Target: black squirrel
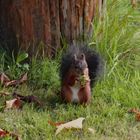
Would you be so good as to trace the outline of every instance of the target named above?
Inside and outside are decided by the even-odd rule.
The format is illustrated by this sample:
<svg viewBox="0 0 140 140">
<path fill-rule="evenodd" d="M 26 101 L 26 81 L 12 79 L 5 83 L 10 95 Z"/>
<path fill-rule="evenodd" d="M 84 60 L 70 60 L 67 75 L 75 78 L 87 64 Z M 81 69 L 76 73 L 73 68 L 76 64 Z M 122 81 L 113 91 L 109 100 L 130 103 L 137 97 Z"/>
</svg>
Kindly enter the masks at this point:
<svg viewBox="0 0 140 140">
<path fill-rule="evenodd" d="M 61 94 L 62 100 L 63 100 L 70 103 L 74 102 L 82 104 L 84 103 L 85 104 L 90 102 L 91 98 L 91 89 L 95 84 L 98 79 L 102 73 L 104 68 L 104 62 L 101 56 L 95 51 L 84 44 L 84 45 L 75 46 L 73 45 L 69 47 L 67 51 L 63 56 L 61 62 L 60 68 L 61 86 Z"/>
</svg>

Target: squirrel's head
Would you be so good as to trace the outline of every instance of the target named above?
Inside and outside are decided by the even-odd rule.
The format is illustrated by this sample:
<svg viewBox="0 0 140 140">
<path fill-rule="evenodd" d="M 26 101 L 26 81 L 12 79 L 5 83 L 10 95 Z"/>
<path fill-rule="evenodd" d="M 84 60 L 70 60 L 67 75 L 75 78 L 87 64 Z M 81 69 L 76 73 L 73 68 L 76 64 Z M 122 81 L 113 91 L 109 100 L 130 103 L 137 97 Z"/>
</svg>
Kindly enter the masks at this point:
<svg viewBox="0 0 140 140">
<path fill-rule="evenodd" d="M 79 75 L 83 75 L 84 74 L 84 70 L 88 67 L 87 64 L 85 56 L 82 52 L 81 54 L 78 55 L 74 54 L 74 60 L 72 64 L 72 67 L 75 73 Z"/>
</svg>

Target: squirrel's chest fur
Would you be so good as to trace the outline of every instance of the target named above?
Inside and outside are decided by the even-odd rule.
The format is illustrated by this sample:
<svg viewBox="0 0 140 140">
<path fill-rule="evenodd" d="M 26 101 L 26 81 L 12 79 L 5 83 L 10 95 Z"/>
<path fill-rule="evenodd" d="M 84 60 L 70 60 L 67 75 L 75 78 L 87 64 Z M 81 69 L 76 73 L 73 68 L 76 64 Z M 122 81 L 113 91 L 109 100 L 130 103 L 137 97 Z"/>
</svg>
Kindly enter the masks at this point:
<svg viewBox="0 0 140 140">
<path fill-rule="evenodd" d="M 80 90 L 80 86 L 70 86 L 71 91 L 72 95 L 71 97 L 71 101 L 77 103 L 79 102 L 79 98 L 78 94 Z"/>
</svg>

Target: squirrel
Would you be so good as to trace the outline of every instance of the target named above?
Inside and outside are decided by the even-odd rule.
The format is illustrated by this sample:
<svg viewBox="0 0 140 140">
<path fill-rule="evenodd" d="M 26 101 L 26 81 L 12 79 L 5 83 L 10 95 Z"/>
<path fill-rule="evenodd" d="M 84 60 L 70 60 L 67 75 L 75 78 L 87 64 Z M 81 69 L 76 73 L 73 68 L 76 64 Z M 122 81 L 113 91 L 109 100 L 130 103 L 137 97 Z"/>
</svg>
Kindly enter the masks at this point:
<svg viewBox="0 0 140 140">
<path fill-rule="evenodd" d="M 95 51 L 84 44 L 85 45 L 73 46 L 73 45 L 69 47 L 67 51 L 62 57 L 60 68 L 61 88 L 61 96 L 62 100 L 68 103 L 75 103 L 86 104 L 90 103 L 91 99 L 91 90 L 102 73 L 103 71 L 104 66 L 104 62 L 100 55 Z"/>
</svg>

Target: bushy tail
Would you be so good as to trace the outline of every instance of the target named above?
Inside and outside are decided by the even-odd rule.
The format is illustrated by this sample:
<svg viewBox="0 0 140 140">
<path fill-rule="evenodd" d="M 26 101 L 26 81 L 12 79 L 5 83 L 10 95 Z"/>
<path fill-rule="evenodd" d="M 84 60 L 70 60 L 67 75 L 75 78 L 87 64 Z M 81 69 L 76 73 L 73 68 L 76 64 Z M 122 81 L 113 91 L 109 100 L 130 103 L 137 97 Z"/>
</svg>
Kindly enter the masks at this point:
<svg viewBox="0 0 140 140">
<path fill-rule="evenodd" d="M 73 56 L 74 54 L 78 55 L 79 54 L 84 53 L 85 55 L 89 70 L 89 76 L 91 80 L 91 86 L 93 86 L 97 80 L 101 75 L 103 72 L 104 66 L 104 62 L 100 55 L 97 52 L 90 48 L 86 45 L 82 45 L 78 46 L 70 46 L 66 53 L 63 55 L 60 68 L 60 75 L 62 82 L 67 75 L 68 70 L 69 72 L 70 67 L 74 60 L 73 59 L 74 57 Z"/>
</svg>

